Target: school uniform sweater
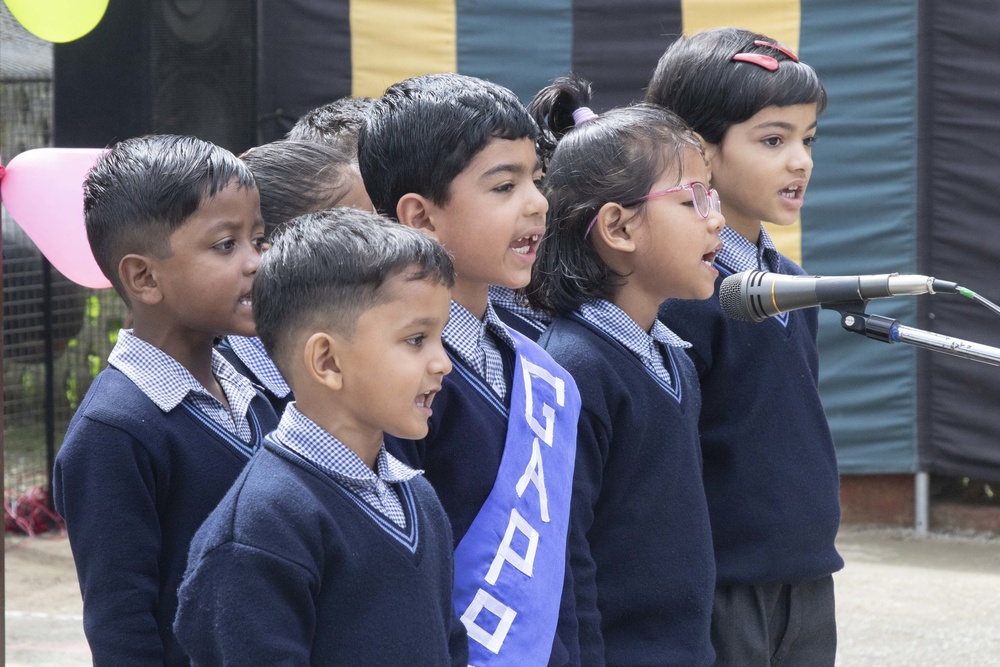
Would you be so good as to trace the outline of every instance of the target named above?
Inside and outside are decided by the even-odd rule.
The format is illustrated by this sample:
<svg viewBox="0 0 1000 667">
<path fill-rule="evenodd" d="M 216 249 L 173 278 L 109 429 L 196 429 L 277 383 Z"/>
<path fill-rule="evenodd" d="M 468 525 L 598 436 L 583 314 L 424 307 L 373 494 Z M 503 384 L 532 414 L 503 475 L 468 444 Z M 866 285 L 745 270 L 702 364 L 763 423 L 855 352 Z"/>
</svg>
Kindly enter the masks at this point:
<svg viewBox="0 0 1000 667">
<path fill-rule="evenodd" d="M 673 380 L 669 387 L 644 366 L 638 357 L 585 319 L 577 315 L 556 319 L 538 341 L 576 380 L 582 398 L 570 528 L 570 545 L 579 625 L 582 665 L 711 665 L 715 657 L 709 634 L 714 585 L 711 533 L 702 481 L 697 427 L 700 399 L 694 366 L 679 347 L 667 348 L 667 367 Z"/>
<path fill-rule="evenodd" d="M 453 579 L 451 537 L 448 521 L 430 485 L 420 476 L 395 484 L 406 520 L 402 529 L 346 489 L 323 470 L 284 447 L 273 433 L 193 539 L 188 570 L 179 593 L 180 603 L 175 627 L 178 640 L 196 665 L 425 665 L 429 667 L 468 664 L 468 648 L 465 630 L 451 605 Z"/>
<path fill-rule="evenodd" d="M 434 398 L 427 436 L 420 440 L 404 440 L 385 434 L 385 446 L 390 453 L 411 467 L 423 470 L 425 477 L 435 490 L 450 520 L 455 548 L 460 543 L 488 497 L 495 483 L 506 441 L 508 415 L 514 364 L 514 351 L 504 345 L 498 345 L 502 357 L 508 391 L 503 399 L 446 344 L 446 348 L 453 365 L 453 371 L 443 378 L 441 391 Z M 564 585 L 558 629 L 549 663 L 552 667 L 579 664 L 571 577 L 567 576 Z"/>
<path fill-rule="evenodd" d="M 177 604 L 176 592 L 184 572 L 191 538 L 243 469 L 254 447 L 278 424 L 272 408 L 258 392 L 247 414 L 254 440 L 246 444 L 185 403 L 164 413 L 118 369 L 110 366 L 98 375 L 72 420 L 54 467 L 53 490 L 56 509 L 65 519 L 84 601 L 84 627 L 96 665 L 188 665 L 174 638 L 171 627 Z"/>
<path fill-rule="evenodd" d="M 713 298 L 702 301 L 667 300 L 660 308 L 660 319 L 692 345 L 690 352 L 699 372 L 703 404 L 700 425 L 704 470 L 704 482 L 712 525 L 718 585 L 782 583 L 791 584 L 830 575 L 844 565 L 833 543 L 839 526 L 839 479 L 835 450 L 818 392 L 817 308 L 796 310 L 758 323 L 729 319 L 722 313 L 718 295 L 722 279 L 734 271 L 718 262 L 720 273 Z M 784 274 L 803 275 L 802 269 L 783 256 L 779 264 Z"/>
</svg>

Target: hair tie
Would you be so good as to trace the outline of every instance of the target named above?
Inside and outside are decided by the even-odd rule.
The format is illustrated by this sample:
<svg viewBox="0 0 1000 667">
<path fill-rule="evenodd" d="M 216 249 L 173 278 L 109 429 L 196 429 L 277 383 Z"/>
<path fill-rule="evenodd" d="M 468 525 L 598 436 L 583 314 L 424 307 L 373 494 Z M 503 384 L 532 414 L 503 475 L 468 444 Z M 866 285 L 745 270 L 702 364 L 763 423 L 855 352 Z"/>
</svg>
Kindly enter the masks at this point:
<svg viewBox="0 0 1000 667">
<path fill-rule="evenodd" d="M 598 118 L 598 115 L 593 112 L 589 107 L 583 106 L 574 110 L 572 114 L 575 126 L 579 126 Z"/>
</svg>

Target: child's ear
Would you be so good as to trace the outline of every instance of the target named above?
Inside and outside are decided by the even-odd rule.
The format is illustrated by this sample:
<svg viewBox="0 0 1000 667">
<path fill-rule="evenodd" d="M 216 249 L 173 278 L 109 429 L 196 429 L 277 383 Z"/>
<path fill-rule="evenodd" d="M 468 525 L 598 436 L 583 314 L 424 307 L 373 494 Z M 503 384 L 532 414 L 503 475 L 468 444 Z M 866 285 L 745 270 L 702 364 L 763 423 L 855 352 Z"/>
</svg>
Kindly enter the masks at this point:
<svg viewBox="0 0 1000 667">
<path fill-rule="evenodd" d="M 304 345 L 303 358 L 307 377 L 312 380 L 332 390 L 340 390 L 343 385 L 343 377 L 337 355 L 338 341 L 330 334 L 326 332 L 316 332 L 309 337 Z"/>
<path fill-rule="evenodd" d="M 594 237 L 594 241 L 612 250 L 623 252 L 632 252 L 636 249 L 635 234 L 635 227 L 638 223 L 637 216 L 628 211 L 615 202 L 610 202 L 603 205 L 597 215 L 597 219 L 591 232 Z"/>
<path fill-rule="evenodd" d="M 396 213 L 399 222 L 434 237 L 436 231 L 431 217 L 432 203 L 421 195 L 414 193 L 407 193 L 398 201 Z"/>
<path fill-rule="evenodd" d="M 711 167 L 713 161 L 720 151 L 720 144 L 714 144 L 707 142 L 700 134 L 695 133 L 701 143 L 707 165 Z"/>
<path fill-rule="evenodd" d="M 155 272 L 155 260 L 143 255 L 135 254 L 129 254 L 122 258 L 118 268 L 119 278 L 128 296 L 131 303 L 156 304 L 162 299 L 162 293 L 156 279 Z"/>
</svg>

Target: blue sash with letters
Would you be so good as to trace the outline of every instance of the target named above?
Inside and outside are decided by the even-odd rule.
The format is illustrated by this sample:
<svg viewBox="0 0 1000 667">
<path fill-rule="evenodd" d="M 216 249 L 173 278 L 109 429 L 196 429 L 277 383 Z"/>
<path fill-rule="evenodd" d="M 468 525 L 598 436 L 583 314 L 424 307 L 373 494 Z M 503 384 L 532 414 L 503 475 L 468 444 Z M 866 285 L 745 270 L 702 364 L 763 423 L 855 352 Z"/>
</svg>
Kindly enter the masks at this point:
<svg viewBox="0 0 1000 667">
<path fill-rule="evenodd" d="M 469 632 L 470 666 L 483 667 L 490 665 L 544 665 L 548 661 L 556 629 L 565 574 L 567 534 L 575 460 L 577 426 L 581 403 L 575 381 L 541 347 L 515 331 L 509 331 L 517 344 L 507 435 L 494 487 L 453 555 L 456 578 L 453 599 L 458 614 Z"/>
</svg>

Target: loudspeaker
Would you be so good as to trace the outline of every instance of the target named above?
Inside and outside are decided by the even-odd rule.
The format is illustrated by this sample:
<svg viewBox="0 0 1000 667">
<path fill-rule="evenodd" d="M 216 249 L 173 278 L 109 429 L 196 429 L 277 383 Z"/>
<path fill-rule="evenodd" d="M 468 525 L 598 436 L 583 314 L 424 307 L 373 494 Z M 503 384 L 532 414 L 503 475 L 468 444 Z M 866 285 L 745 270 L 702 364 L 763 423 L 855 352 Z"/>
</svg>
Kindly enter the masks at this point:
<svg viewBox="0 0 1000 667">
<path fill-rule="evenodd" d="M 257 0 L 111 0 L 104 18 L 93 31 L 79 40 L 54 46 L 54 145 L 64 147 L 102 147 L 128 137 L 151 133 L 191 134 L 239 153 L 259 143 L 257 123 Z"/>
</svg>

